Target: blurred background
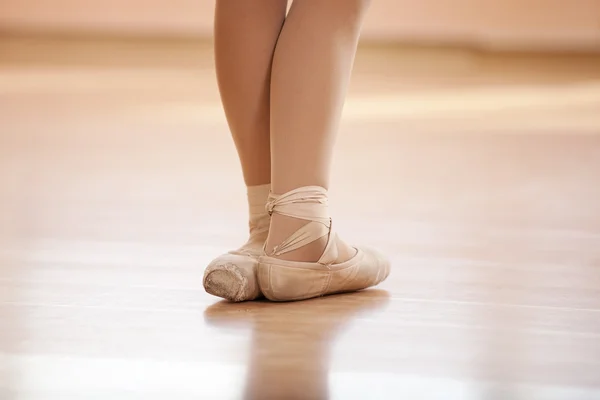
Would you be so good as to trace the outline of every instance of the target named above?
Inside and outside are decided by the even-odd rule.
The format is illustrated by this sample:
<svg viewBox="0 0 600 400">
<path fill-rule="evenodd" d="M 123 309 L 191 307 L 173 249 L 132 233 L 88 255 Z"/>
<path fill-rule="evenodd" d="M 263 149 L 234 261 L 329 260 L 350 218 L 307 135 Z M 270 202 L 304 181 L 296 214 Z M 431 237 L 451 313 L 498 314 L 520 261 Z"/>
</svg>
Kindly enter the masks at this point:
<svg viewBox="0 0 600 400">
<path fill-rule="evenodd" d="M 437 44 L 456 44 L 490 49 L 572 51 L 598 51 L 600 36 L 599 18 L 600 14 L 600 3 L 596 0 L 575 0 L 568 2 L 557 0 L 508 0 L 503 2 L 466 0 L 427 0 L 421 1 L 397 0 L 381 0 L 373 2 L 363 35 L 365 42 L 395 42 Z M 57 0 L 52 2 L 39 0 L 1 0 L 2 12 L 0 16 L 0 26 L 4 32 L 74 35 L 121 35 L 155 37 L 181 37 L 209 39 L 212 31 L 212 17 L 214 1 L 202 0 L 177 0 L 173 2 L 154 0 L 133 0 L 123 4 L 117 0 L 80 2 L 71 0 Z"/>
<path fill-rule="evenodd" d="M 211 40 L 214 0 L 0 0 L 0 399 L 292 399 L 534 399 L 597 400 L 600 394 L 600 0 L 373 0 L 364 30 L 341 126 L 333 170 L 332 209 L 337 229 L 346 240 L 380 247 L 393 260 L 393 273 L 379 290 L 288 305 L 220 303 L 201 289 L 203 267 L 213 258 L 247 239 L 245 188 L 217 91 Z"/>
</svg>

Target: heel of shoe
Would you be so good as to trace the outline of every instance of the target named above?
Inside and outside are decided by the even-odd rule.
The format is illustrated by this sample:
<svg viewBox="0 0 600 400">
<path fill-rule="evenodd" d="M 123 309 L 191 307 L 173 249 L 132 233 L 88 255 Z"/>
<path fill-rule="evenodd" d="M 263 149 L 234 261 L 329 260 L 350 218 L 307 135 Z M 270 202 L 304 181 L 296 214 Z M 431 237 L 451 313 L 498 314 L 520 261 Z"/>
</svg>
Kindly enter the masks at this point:
<svg viewBox="0 0 600 400">
<path fill-rule="evenodd" d="M 211 262 L 205 271 L 203 281 L 204 288 L 209 294 L 235 302 L 254 300 L 261 295 L 256 277 L 257 265 L 257 260 L 249 256 L 236 254 L 224 254 Z"/>
<path fill-rule="evenodd" d="M 305 264 L 284 261 L 265 257 L 266 260 L 259 261 L 258 270 L 258 280 L 260 289 L 265 297 L 270 300 L 279 302 L 303 300 L 321 296 L 326 293 L 330 278 L 330 274 L 326 271 L 321 271 L 311 268 L 307 269 L 300 266 L 294 266 L 290 264 Z"/>
</svg>

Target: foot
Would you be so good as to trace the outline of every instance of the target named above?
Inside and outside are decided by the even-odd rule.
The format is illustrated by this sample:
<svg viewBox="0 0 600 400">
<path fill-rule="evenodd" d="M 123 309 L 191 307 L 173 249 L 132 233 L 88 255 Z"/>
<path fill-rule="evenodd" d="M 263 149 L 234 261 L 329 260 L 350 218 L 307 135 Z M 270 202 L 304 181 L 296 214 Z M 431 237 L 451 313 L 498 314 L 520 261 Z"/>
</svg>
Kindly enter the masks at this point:
<svg viewBox="0 0 600 400">
<path fill-rule="evenodd" d="M 355 291 L 376 285 L 386 279 L 390 271 L 390 262 L 378 252 L 370 248 L 349 246 L 340 240 L 332 229 L 327 204 L 327 191 L 320 187 L 302 187 L 279 196 L 273 196 L 268 204 L 268 208 L 273 217 L 270 236 L 276 236 L 277 232 L 286 231 L 275 225 L 279 216 L 304 221 L 294 221 L 300 228 L 273 247 L 274 239 L 270 237 L 265 248 L 265 255 L 259 257 L 258 278 L 260 289 L 267 298 L 274 301 L 284 301 L 301 300 L 336 293 Z M 314 261 L 314 252 L 320 252 L 320 256 Z"/>
<path fill-rule="evenodd" d="M 254 300 L 262 296 L 257 280 L 258 257 L 262 254 L 264 245 L 269 231 L 270 217 L 265 210 L 265 204 L 267 200 L 269 191 L 269 184 L 249 188 L 248 198 L 250 207 L 250 236 L 248 242 L 237 250 L 231 251 L 216 258 L 209 264 L 204 273 L 203 284 L 206 291 L 213 295 L 235 302 Z"/>
<path fill-rule="evenodd" d="M 262 244 L 255 244 L 253 240 L 248 243 L 239 249 L 222 255 L 213 260 L 206 269 L 204 274 L 203 283 L 206 292 L 233 302 L 238 302 L 254 300 L 262 296 L 257 281 L 256 275 L 258 264 L 258 258 L 262 250 Z"/>
</svg>

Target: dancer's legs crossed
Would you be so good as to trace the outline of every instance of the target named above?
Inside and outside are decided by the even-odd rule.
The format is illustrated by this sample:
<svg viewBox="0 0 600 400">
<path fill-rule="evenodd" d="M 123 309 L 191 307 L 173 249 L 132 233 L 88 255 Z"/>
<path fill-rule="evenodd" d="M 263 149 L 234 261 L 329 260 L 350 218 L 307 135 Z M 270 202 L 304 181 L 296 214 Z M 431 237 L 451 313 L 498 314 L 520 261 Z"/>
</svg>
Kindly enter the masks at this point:
<svg viewBox="0 0 600 400">
<path fill-rule="evenodd" d="M 256 267 L 256 258 L 261 251 L 268 231 L 269 217 L 264 210 L 270 187 L 271 174 L 270 151 L 270 86 L 272 57 L 279 34 L 285 19 L 287 0 L 217 0 L 215 11 L 215 58 L 218 84 L 225 113 L 240 160 L 245 182 L 248 188 L 248 198 L 250 214 L 250 239 L 240 250 L 219 257 L 212 262 L 205 273 L 204 284 L 207 292 L 235 301 L 250 300 L 258 296 L 259 292 L 254 275 Z"/>
</svg>

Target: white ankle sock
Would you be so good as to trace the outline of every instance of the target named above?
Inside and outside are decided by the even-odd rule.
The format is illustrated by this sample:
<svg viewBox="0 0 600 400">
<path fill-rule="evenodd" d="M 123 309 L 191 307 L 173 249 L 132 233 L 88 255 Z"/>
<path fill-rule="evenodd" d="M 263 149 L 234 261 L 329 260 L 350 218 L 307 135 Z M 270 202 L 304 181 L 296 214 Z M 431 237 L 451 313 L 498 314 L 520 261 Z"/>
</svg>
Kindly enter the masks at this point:
<svg viewBox="0 0 600 400">
<path fill-rule="evenodd" d="M 247 188 L 247 196 L 249 208 L 250 215 L 265 213 L 265 206 L 271 189 L 271 185 L 269 182 L 268 184 L 249 186 Z"/>
<path fill-rule="evenodd" d="M 268 231 L 269 225 L 269 218 L 266 218 L 267 212 L 265 208 L 271 189 L 271 184 L 266 184 L 247 187 L 247 195 L 249 210 L 250 234 L 254 231 Z"/>
</svg>

